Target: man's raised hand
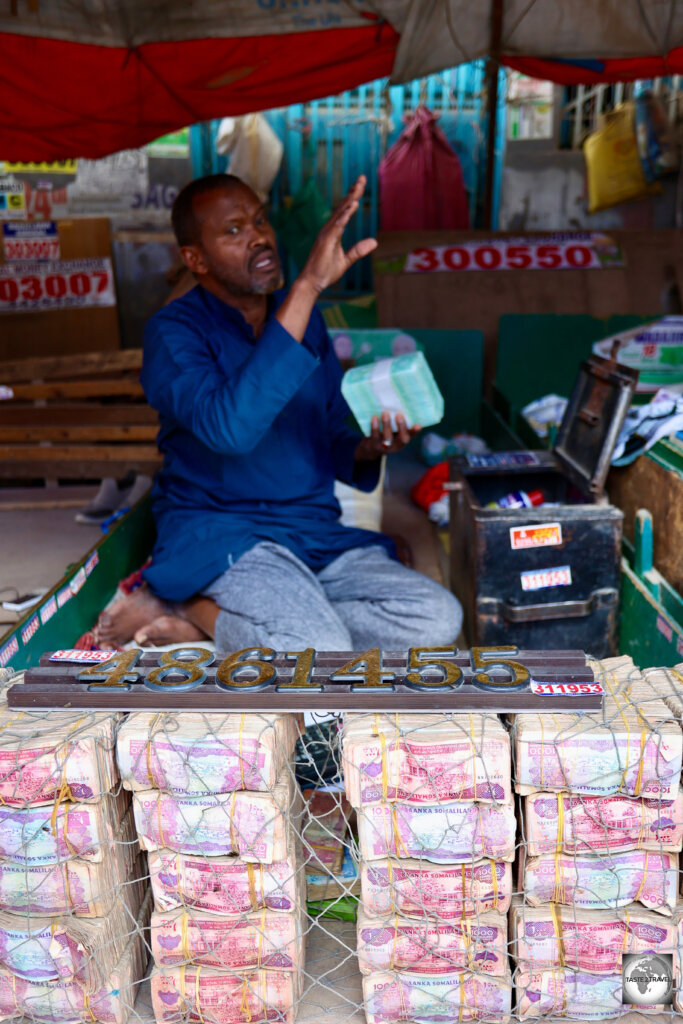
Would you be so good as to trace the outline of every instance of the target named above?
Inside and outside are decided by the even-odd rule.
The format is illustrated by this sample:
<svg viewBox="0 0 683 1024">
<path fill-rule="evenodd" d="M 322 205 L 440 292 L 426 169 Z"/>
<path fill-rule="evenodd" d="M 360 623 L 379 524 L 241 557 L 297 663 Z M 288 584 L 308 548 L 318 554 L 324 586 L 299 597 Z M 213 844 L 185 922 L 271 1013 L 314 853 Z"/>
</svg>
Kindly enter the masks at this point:
<svg viewBox="0 0 683 1024">
<path fill-rule="evenodd" d="M 361 240 L 345 253 L 342 243 L 343 231 L 357 210 L 366 185 L 366 176 L 360 175 L 343 201 L 320 231 L 300 276 L 304 280 L 319 294 L 326 288 L 340 279 L 347 270 L 358 260 L 368 255 L 377 247 L 377 241 L 371 237 Z"/>
</svg>

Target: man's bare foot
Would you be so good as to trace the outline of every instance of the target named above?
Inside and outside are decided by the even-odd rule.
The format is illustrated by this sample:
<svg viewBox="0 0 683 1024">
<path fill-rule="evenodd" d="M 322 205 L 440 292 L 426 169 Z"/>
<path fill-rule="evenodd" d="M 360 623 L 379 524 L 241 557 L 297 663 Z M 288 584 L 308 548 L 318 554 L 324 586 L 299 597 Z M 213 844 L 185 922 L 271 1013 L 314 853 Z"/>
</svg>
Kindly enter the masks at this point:
<svg viewBox="0 0 683 1024">
<path fill-rule="evenodd" d="M 134 637 L 134 642 L 140 646 L 161 646 L 176 643 L 203 641 L 208 639 L 207 635 L 198 628 L 184 618 L 170 614 L 162 614 L 138 629 Z"/>
<path fill-rule="evenodd" d="M 143 586 L 115 602 L 113 606 L 100 614 L 94 632 L 98 644 L 103 647 L 111 645 L 120 646 L 131 641 L 136 633 L 148 623 L 169 611 L 169 606 L 152 592 L 144 583 Z"/>
</svg>

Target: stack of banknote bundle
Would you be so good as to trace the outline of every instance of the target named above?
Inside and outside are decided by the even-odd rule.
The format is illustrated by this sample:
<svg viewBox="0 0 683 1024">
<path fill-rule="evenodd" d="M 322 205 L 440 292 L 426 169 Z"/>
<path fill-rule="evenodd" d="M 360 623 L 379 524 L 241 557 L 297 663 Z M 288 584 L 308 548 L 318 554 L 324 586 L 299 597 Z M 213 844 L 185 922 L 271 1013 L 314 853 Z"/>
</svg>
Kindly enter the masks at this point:
<svg viewBox="0 0 683 1024">
<path fill-rule="evenodd" d="M 47 1022 L 102 1020 L 111 1024 L 126 1024 L 146 965 L 143 931 L 149 918 L 151 899 L 144 880 L 146 871 L 135 832 L 129 794 L 121 790 L 115 759 L 116 716 L 83 712 L 19 713 L 0 707 L 0 1018 L 25 1016 Z"/>
<path fill-rule="evenodd" d="M 129 716 L 118 734 L 118 758 L 123 784 L 133 791 L 133 808 L 139 841 L 148 854 L 154 901 L 149 941 L 157 968 L 152 975 L 152 1004 L 157 1021 L 177 1020 L 181 1013 L 195 1019 L 233 1024 L 268 1019 L 292 1022 L 302 986 L 305 927 L 305 880 L 299 838 L 302 809 L 301 793 L 295 780 L 293 760 L 298 731 L 297 718 L 285 714 L 192 713 L 182 715 L 137 713 Z"/>
<path fill-rule="evenodd" d="M 662 695 L 628 658 L 617 658 L 591 664 L 605 692 L 602 711 L 594 714 L 524 714 L 513 717 L 517 790 L 521 795 L 522 847 L 518 887 L 524 898 L 514 897 L 510 919 L 518 1014 L 523 1018 L 556 1014 L 578 1020 L 610 1018 L 640 1007 L 636 1002 L 622 1002 L 622 956 L 626 953 L 674 953 L 677 943 L 674 915 L 678 898 L 678 862 L 683 843 L 683 795 L 680 789 L 683 733 Z M 650 1012 L 664 1006 L 646 1006 Z"/>
<path fill-rule="evenodd" d="M 374 1024 L 401 1019 L 508 1020 L 511 1009 L 511 983 L 507 953 L 507 915 L 512 891 L 511 864 L 515 855 L 516 822 L 511 787 L 510 738 L 496 715 L 356 714 L 345 716 L 342 743 L 342 759 L 347 798 L 357 814 L 361 869 L 361 905 L 357 926 L 357 945 L 367 1020 Z"/>
</svg>

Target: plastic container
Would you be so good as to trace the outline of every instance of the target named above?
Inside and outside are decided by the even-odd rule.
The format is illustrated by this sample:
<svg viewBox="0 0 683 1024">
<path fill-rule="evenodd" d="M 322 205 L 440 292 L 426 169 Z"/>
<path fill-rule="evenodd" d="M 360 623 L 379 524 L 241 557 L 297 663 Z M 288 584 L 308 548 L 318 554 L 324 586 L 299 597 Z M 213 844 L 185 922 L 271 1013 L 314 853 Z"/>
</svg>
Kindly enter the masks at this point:
<svg viewBox="0 0 683 1024">
<path fill-rule="evenodd" d="M 371 418 L 387 411 L 391 416 L 392 430 L 396 429 L 396 415 L 401 412 L 409 427 L 418 424 L 423 427 L 432 426 L 444 417 L 444 401 L 423 353 L 418 351 L 379 361 L 370 365 L 357 366 L 347 371 L 342 381 L 341 390 L 355 417 L 362 432 L 367 436 L 371 433 Z"/>
</svg>

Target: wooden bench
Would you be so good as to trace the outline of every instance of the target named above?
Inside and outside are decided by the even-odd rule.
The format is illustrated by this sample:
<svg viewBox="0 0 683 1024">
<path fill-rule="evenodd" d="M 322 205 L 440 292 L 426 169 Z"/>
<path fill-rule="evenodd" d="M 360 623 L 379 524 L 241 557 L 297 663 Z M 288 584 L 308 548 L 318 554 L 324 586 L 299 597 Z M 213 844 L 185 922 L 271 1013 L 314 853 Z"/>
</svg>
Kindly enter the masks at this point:
<svg viewBox="0 0 683 1024">
<path fill-rule="evenodd" d="M 12 389 L 12 397 L 0 401 L 0 478 L 22 480 L 42 478 L 78 480 L 97 479 L 107 476 L 121 477 L 131 470 L 152 475 L 160 467 L 161 459 L 155 443 L 158 427 L 156 412 L 146 404 L 139 378 L 143 350 L 134 349 L 0 362 L 0 385 Z"/>
</svg>

